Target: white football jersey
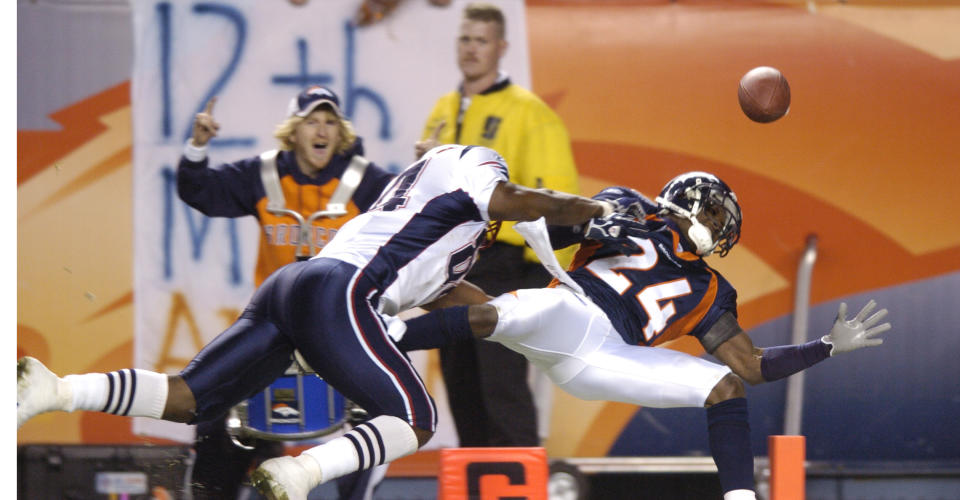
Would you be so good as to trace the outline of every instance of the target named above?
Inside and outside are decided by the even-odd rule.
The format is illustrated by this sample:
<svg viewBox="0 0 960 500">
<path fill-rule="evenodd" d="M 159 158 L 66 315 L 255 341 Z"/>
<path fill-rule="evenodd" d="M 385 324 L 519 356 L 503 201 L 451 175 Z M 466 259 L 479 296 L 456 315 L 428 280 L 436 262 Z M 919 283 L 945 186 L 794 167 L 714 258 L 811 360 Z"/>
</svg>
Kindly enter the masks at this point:
<svg viewBox="0 0 960 500">
<path fill-rule="evenodd" d="M 495 186 L 510 179 L 504 158 L 491 149 L 477 146 L 444 145 L 433 149 L 418 161 L 399 174 L 370 209 L 346 223 L 315 258 L 335 258 L 357 266 L 367 277 L 380 284 L 379 312 L 391 315 L 432 301 L 461 281 L 473 265 L 489 220 L 488 205 Z"/>
</svg>

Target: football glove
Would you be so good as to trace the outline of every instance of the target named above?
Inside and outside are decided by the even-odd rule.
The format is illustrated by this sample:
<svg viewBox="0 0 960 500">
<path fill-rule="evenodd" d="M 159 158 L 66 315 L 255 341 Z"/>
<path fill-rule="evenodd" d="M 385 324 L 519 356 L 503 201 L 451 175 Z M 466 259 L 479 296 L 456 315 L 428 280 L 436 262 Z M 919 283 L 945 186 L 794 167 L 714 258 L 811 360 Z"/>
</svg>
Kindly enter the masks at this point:
<svg viewBox="0 0 960 500">
<path fill-rule="evenodd" d="M 618 213 L 613 213 L 607 216 L 591 219 L 587 226 L 584 238 L 600 241 L 618 247 L 623 251 L 635 251 L 640 248 L 629 236 L 639 236 L 647 232 L 646 226 L 631 216 Z"/>
<path fill-rule="evenodd" d="M 625 214 L 638 219 L 643 219 L 646 214 L 644 210 L 644 204 L 641 198 L 630 194 L 612 199 L 605 200 L 613 205 L 613 213 Z"/>
<path fill-rule="evenodd" d="M 885 323 L 875 326 L 887 313 L 887 309 L 883 309 L 868 317 L 871 311 L 875 308 L 876 304 L 875 300 L 870 300 L 856 316 L 850 320 L 846 320 L 847 306 L 844 302 L 840 304 L 836 320 L 829 334 L 820 339 L 831 346 L 830 356 L 870 346 L 882 345 L 883 339 L 873 337 L 891 328 L 890 323 Z"/>
</svg>

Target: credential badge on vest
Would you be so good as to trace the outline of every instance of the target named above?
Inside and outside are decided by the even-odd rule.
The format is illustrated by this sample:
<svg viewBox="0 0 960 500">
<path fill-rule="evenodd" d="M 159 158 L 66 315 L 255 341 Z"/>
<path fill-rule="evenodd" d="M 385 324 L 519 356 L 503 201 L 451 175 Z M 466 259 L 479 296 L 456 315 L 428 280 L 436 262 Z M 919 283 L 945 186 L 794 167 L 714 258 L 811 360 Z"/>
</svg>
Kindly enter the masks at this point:
<svg viewBox="0 0 960 500">
<path fill-rule="evenodd" d="M 491 140 L 495 138 L 497 131 L 502 120 L 501 117 L 490 115 L 492 116 L 488 116 L 485 122 L 482 136 L 484 139 Z"/>
</svg>

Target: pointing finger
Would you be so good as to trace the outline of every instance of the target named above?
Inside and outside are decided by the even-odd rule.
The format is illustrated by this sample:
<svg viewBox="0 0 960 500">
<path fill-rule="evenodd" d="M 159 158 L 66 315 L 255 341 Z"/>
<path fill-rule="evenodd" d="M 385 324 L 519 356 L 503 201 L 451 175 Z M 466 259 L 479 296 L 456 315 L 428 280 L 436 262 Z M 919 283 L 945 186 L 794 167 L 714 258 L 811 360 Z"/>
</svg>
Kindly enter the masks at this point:
<svg viewBox="0 0 960 500">
<path fill-rule="evenodd" d="M 211 114 L 212 115 L 213 108 L 216 102 L 217 98 L 215 95 L 208 100 L 206 104 L 203 112 L 207 114 Z"/>
</svg>

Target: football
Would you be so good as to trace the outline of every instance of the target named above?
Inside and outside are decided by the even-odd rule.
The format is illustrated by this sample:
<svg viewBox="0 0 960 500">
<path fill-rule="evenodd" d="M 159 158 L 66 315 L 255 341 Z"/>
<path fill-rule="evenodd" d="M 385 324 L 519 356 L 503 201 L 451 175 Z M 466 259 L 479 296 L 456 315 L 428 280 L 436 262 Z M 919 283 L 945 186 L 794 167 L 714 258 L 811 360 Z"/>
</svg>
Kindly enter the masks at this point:
<svg viewBox="0 0 960 500">
<path fill-rule="evenodd" d="M 738 97 L 740 106 L 746 116 L 755 122 L 764 123 L 772 122 L 784 116 L 789 110 L 791 98 L 789 85 L 786 79 L 779 70 L 766 66 L 762 66 L 750 70 L 742 77 L 739 84 Z"/>
</svg>

